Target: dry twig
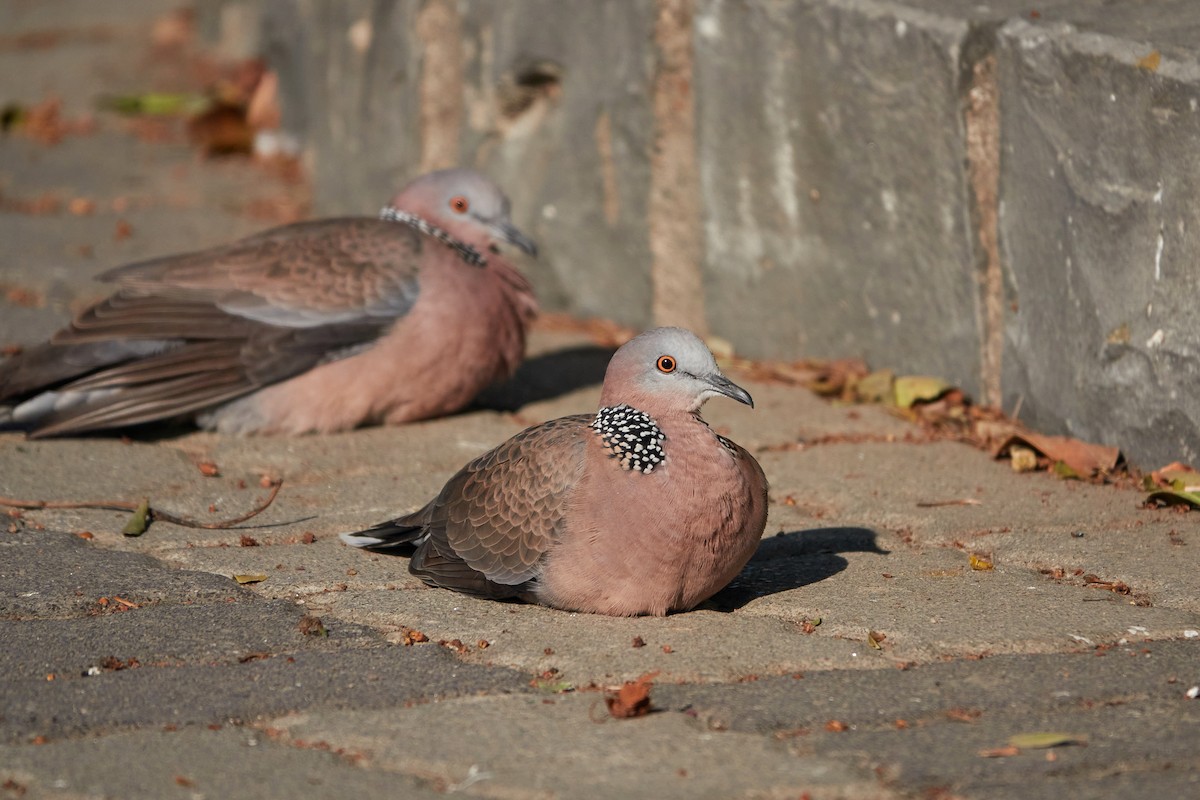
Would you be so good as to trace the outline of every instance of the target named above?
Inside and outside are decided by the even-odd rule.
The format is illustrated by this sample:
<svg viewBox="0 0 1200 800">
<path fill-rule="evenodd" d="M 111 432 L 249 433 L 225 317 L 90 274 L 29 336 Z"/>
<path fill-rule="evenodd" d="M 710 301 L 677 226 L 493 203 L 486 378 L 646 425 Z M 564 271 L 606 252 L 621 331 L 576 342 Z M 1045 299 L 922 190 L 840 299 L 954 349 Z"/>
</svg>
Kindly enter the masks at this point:
<svg viewBox="0 0 1200 800">
<path fill-rule="evenodd" d="M 273 503 L 282 486 L 282 480 L 273 482 L 271 492 L 265 501 L 247 513 L 228 519 L 215 522 L 202 522 L 154 508 L 149 508 L 149 514 L 152 521 L 163 521 L 184 527 L 214 530 L 231 528 L 262 513 Z M 32 510 L 57 509 L 87 509 L 110 510 L 136 512 L 141 503 L 109 500 L 95 501 L 63 501 L 23 500 L 12 498 L 0 497 L 0 506 Z"/>
</svg>

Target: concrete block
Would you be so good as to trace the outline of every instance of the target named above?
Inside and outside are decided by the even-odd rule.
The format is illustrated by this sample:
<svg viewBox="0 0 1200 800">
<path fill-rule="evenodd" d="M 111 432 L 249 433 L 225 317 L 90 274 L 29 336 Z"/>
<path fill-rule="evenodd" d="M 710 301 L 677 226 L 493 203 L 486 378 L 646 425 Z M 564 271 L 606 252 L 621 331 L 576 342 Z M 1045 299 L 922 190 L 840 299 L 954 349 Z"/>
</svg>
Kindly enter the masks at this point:
<svg viewBox="0 0 1200 800">
<path fill-rule="evenodd" d="M 707 307 L 714 330 L 735 342 L 739 350 L 757 356 L 863 356 L 871 363 L 948 376 L 974 392 L 979 387 L 980 327 L 977 310 L 979 290 L 967 197 L 960 85 L 964 51 L 972 30 L 966 21 L 889 6 L 817 1 L 782 4 L 704 2 L 696 26 L 699 161 L 704 191 Z"/>
<path fill-rule="evenodd" d="M 662 0 L 589 2 L 449 0 L 266 0 L 268 53 L 280 70 L 288 127 L 307 136 L 322 213 L 373 212 L 397 185 L 418 172 L 453 164 L 482 166 L 511 191 L 516 219 L 543 245 L 542 258 L 527 269 L 546 307 L 643 326 L 671 321 L 725 337 L 743 354 L 756 357 L 861 356 L 874 366 L 942 376 L 985 402 L 1002 403 L 1035 427 L 1119 444 L 1139 462 L 1200 457 L 1200 401 L 1189 400 L 1200 366 L 1189 301 L 1198 280 L 1187 267 L 1196 207 L 1196 41 L 1200 41 L 1200 7 L 1191 0 L 1046 0 L 1033 9 L 1023 0 L 965 4 L 958 0 Z"/>
<path fill-rule="evenodd" d="M 527 268 L 546 306 L 638 324 L 647 322 L 651 300 L 645 223 L 650 125 L 647 99 L 653 6 L 610 0 L 565 6 L 553 0 L 521 0 L 507 3 L 325 2 L 318 0 L 269 0 L 267 26 L 273 61 L 282 65 L 284 102 L 304 110 L 289 127 L 305 134 L 314 158 L 320 209 L 325 212 L 373 212 L 406 180 L 428 169 L 463 164 L 481 167 L 511 191 L 516 222 L 538 240 L 542 257 Z"/>
<path fill-rule="evenodd" d="M 1019 19 L 1006 25 L 999 34 L 999 83 L 1003 106 L 1001 242 L 1009 272 L 1011 304 L 1006 313 L 1003 382 L 1006 408 L 1020 403 L 1020 418 L 1038 428 L 1118 445 L 1143 466 L 1152 467 L 1177 459 L 1200 460 L 1200 315 L 1195 300 L 1200 291 L 1196 257 L 1200 244 L 1196 197 L 1200 197 L 1200 68 L 1195 52 L 1170 45 L 1190 18 L 1193 43 L 1200 15 L 1165 7 L 1142 7 L 1141 28 L 1158 46 L 1064 24 L 1036 24 Z"/>
</svg>

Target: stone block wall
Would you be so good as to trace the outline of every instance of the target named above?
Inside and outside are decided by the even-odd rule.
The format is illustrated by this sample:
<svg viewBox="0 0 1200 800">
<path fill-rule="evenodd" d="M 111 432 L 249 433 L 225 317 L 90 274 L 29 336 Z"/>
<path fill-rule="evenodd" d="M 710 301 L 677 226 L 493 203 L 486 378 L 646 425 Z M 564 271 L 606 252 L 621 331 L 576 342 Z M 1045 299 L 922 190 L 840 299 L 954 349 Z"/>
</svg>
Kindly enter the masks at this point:
<svg viewBox="0 0 1200 800">
<path fill-rule="evenodd" d="M 307 144 L 324 213 L 373 212 L 397 185 L 421 171 L 457 163 L 481 167 L 509 189 L 516 219 L 544 248 L 528 270 L 547 306 L 635 325 L 681 324 L 726 338 L 747 356 L 862 356 L 875 366 L 940 375 L 1042 429 L 1120 445 L 1147 467 L 1176 458 L 1200 461 L 1200 331 L 1193 308 L 1200 271 L 1195 262 L 1200 172 L 1200 4 L 1191 0 L 994 0 L 987 5 L 957 0 L 503 0 L 264 0 L 263 45 L 281 74 L 288 124 Z"/>
</svg>

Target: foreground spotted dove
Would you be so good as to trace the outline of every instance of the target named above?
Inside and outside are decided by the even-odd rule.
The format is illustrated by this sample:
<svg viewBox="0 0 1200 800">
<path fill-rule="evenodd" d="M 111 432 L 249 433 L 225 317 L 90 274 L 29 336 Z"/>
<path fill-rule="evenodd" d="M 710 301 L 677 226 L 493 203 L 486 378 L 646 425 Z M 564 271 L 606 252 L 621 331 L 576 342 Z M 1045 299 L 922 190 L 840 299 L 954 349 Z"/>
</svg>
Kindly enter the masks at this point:
<svg viewBox="0 0 1200 800">
<path fill-rule="evenodd" d="M 0 364 L 0 424 L 25 427 L 33 437 L 79 433 L 193 415 L 202 427 L 233 433 L 279 433 L 332 432 L 370 423 L 401 423 L 450 413 L 468 404 L 488 383 L 510 376 L 523 356 L 527 328 L 538 308 L 529 284 L 496 247 L 503 241 L 535 255 L 536 246 L 510 223 L 508 198 L 489 180 L 474 171 L 459 169 L 429 173 L 406 186 L 378 218 L 340 218 L 289 224 L 221 247 L 123 266 L 100 276 L 118 285 L 117 292 L 82 313 L 50 340 Z"/>
<path fill-rule="evenodd" d="M 752 406 L 750 394 L 724 377 L 707 347 L 693 334 L 680 328 L 659 328 L 638 336 L 619 349 L 608 366 L 597 414 L 562 417 L 530 428 L 463 467 L 434 500 L 417 512 L 341 538 L 348 544 L 381 552 L 412 553 L 409 570 L 428 584 L 490 599 L 516 598 L 568 610 L 615 615 L 659 615 L 696 606 L 730 583 L 753 554 L 766 524 L 768 485 L 760 465 L 745 449 L 712 431 L 698 414 L 704 401 L 719 394 Z"/>
</svg>

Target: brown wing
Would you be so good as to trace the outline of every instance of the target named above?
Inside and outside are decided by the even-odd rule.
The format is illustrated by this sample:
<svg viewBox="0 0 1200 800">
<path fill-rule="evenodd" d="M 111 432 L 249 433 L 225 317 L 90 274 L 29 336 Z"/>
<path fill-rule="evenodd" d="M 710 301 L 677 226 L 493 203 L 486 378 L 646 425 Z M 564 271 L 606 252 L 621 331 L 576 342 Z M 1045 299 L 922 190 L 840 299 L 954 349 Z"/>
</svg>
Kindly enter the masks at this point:
<svg viewBox="0 0 1200 800">
<path fill-rule="evenodd" d="M 136 425 L 193 413 L 234 399 L 297 374 L 373 340 L 387 327 L 376 322 L 357 325 L 329 325 L 311 329 L 291 330 L 256 324 L 244 340 L 228 339 L 197 340 L 173 344 L 160 353 L 131 360 L 97 370 L 56 387 L 55 392 L 88 395 L 81 403 L 39 417 L 30 437 L 58 436 L 92 430 Z"/>
<path fill-rule="evenodd" d="M 517 596 L 523 584 L 538 576 L 539 561 L 562 530 L 569 493 L 581 476 L 589 415 L 578 415 L 557 419 L 529 429 L 465 466 L 450 480 L 432 503 L 409 517 L 394 521 L 397 527 L 420 525 L 427 537 L 410 563 L 410 571 L 432 584 L 487 597 Z"/>
<path fill-rule="evenodd" d="M 100 276 L 121 285 L 116 293 L 87 310 L 45 345 L 0 365 L 0 401 L 16 403 L 46 390 L 92 393 L 67 408 L 53 411 L 38 420 L 36 435 L 50 435 L 141 423 L 188 413 L 235 398 L 370 344 L 416 303 L 422 243 L 420 235 L 408 226 L 374 219 L 335 219 L 284 226 L 223 247 L 124 266 Z M 98 389 L 121 390 L 97 395 Z"/>
<path fill-rule="evenodd" d="M 304 328 L 376 318 L 393 319 L 405 315 L 416 300 L 423 242 L 419 233 L 406 225 L 367 218 L 350 218 L 303 222 L 277 228 L 222 247 L 127 265 L 102 274 L 99 279 L 117 283 L 120 291 L 83 314 L 70 329 L 59 334 L 54 341 L 63 343 L 123 336 L 214 335 L 213 323 L 221 324 L 219 316 L 201 313 L 205 305 L 224 314 L 224 321 L 242 319 L 291 328 Z"/>
</svg>

